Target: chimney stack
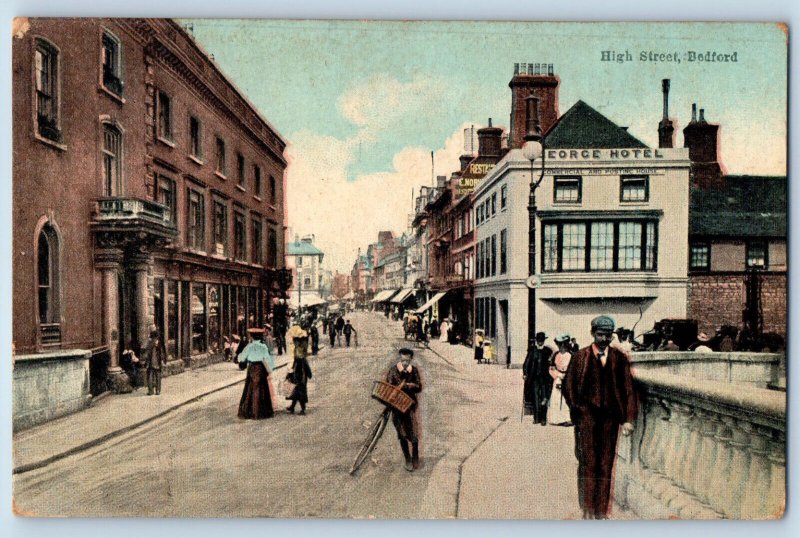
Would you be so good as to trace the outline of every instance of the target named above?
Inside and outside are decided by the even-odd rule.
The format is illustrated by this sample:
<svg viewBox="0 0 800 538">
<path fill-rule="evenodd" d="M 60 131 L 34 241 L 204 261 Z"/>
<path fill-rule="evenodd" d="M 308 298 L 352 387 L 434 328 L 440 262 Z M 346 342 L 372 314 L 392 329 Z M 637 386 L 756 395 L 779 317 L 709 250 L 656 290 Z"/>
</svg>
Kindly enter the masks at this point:
<svg viewBox="0 0 800 538">
<path fill-rule="evenodd" d="M 663 104 L 663 115 L 658 127 L 659 143 L 659 148 L 674 148 L 674 128 L 673 123 L 669 118 L 668 104 L 670 84 L 670 79 L 663 79 L 662 82 Z"/>
<path fill-rule="evenodd" d="M 697 116 L 697 105 L 692 104 L 692 120 L 684 129 L 684 147 L 689 148 L 689 158 L 691 162 L 690 175 L 693 187 L 701 188 L 718 187 L 722 186 L 722 170 L 718 160 L 718 135 L 719 125 L 709 123 L 705 120 L 704 109 L 700 109 L 699 122 Z"/>
<path fill-rule="evenodd" d="M 531 93 L 535 93 L 539 100 L 539 113 L 541 125 L 541 134 L 544 135 L 558 119 L 558 88 L 561 80 L 553 74 L 553 65 L 542 63 L 535 64 L 527 63 L 515 64 L 514 75 L 509 84 L 512 94 L 509 148 L 521 148 L 524 143 L 527 130 L 526 120 L 527 116 L 526 99 Z"/>
<path fill-rule="evenodd" d="M 525 141 L 534 140 L 541 140 L 542 137 L 542 133 L 539 116 L 539 98 L 535 96 L 532 92 L 530 95 L 526 97 L 526 131 L 524 139 Z"/>
<path fill-rule="evenodd" d="M 489 117 L 488 126 L 478 130 L 478 134 L 479 148 L 478 157 L 489 157 L 499 159 L 501 151 L 501 145 L 502 129 L 498 127 L 493 127 L 491 118 Z"/>
</svg>

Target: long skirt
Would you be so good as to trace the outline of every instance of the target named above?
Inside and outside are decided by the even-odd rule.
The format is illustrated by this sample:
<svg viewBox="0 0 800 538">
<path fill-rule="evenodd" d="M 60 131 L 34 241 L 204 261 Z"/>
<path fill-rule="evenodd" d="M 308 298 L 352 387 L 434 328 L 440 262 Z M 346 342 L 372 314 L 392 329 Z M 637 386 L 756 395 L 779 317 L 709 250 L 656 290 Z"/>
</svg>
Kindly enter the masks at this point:
<svg viewBox="0 0 800 538">
<path fill-rule="evenodd" d="M 550 424 L 559 425 L 569 423 L 571 422 L 569 407 L 563 397 L 562 391 L 557 383 L 554 383 L 547 413 L 547 419 Z"/>
<path fill-rule="evenodd" d="M 239 404 L 238 417 L 244 419 L 261 419 L 273 417 L 274 413 L 272 403 L 272 397 L 270 393 L 267 371 L 263 363 L 248 363 L 247 376 L 242 396 Z"/>
<path fill-rule="evenodd" d="M 298 402 L 304 404 L 308 403 L 307 381 L 301 383 L 297 383 L 291 395 L 287 399 Z"/>
</svg>

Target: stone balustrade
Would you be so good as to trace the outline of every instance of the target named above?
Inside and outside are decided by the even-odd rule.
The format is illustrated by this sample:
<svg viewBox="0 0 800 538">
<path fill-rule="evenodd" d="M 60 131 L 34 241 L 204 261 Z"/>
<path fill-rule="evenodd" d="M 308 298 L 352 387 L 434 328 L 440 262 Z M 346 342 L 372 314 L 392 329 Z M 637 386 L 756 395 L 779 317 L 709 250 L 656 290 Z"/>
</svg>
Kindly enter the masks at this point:
<svg viewBox="0 0 800 538">
<path fill-rule="evenodd" d="M 785 353 L 721 352 L 676 352 L 658 351 L 656 352 L 635 352 L 630 355 L 632 364 L 637 372 L 654 371 L 692 377 L 696 379 L 717 381 L 764 388 L 778 384 L 785 379 Z"/>
<path fill-rule="evenodd" d="M 619 440 L 614 499 L 618 505 L 644 519 L 765 519 L 782 517 L 785 504 L 786 396 L 784 392 L 750 386 L 676 375 L 657 370 L 635 368 L 635 376 L 641 397 L 641 408 L 633 436 Z"/>
</svg>

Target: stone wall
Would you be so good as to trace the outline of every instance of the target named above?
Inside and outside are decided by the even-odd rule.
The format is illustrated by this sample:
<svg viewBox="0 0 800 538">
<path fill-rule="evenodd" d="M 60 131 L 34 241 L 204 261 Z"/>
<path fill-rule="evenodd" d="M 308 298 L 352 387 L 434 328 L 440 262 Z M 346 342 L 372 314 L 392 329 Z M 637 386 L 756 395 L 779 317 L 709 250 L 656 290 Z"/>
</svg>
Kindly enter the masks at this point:
<svg viewBox="0 0 800 538">
<path fill-rule="evenodd" d="M 700 331 L 713 335 L 715 330 L 722 325 L 731 325 L 742 328 L 742 314 L 745 304 L 745 274 L 709 274 L 707 275 L 690 275 L 689 282 L 688 318 L 698 320 Z M 786 273 L 767 273 L 763 275 L 762 294 L 762 306 L 765 332 L 772 332 L 786 336 L 787 310 Z"/>
<path fill-rule="evenodd" d="M 702 353 L 694 352 L 662 352 L 636 352 L 631 354 L 631 362 L 635 372 L 658 372 L 687 377 L 697 380 L 705 380 L 764 388 L 777 384 L 785 373 L 780 370 L 786 354 L 780 353 L 721 352 Z"/>
<path fill-rule="evenodd" d="M 13 428 L 15 432 L 85 408 L 90 404 L 89 365 L 90 352 L 86 350 L 66 350 L 33 355 L 14 356 L 13 379 Z"/>
<path fill-rule="evenodd" d="M 614 496 L 616 504 L 636 517 L 644 519 L 772 519 L 782 517 L 785 509 L 786 487 L 786 393 L 722 381 L 711 381 L 664 371 L 675 366 L 647 369 L 639 364 L 634 372 L 641 403 L 633 435 L 619 440 L 615 468 Z"/>
</svg>

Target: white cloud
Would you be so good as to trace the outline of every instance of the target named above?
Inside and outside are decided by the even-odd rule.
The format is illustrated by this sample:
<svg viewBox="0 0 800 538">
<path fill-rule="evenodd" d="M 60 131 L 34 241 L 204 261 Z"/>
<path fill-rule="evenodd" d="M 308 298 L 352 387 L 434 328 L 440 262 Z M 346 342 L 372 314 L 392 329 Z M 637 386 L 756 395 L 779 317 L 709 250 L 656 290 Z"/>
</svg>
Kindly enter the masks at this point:
<svg viewBox="0 0 800 538">
<path fill-rule="evenodd" d="M 358 140 L 370 142 L 374 141 L 383 133 L 402 123 L 430 115 L 430 111 L 441 105 L 442 96 L 449 88 L 446 80 L 416 74 L 406 83 L 385 75 L 375 75 L 344 93 L 336 104 L 341 115 L 359 127 Z"/>
<path fill-rule="evenodd" d="M 408 146 L 393 156 L 391 171 L 362 175 L 348 182 L 347 168 L 354 158 L 354 153 L 358 146 L 358 134 L 346 140 L 321 135 L 305 130 L 295 134 L 288 149 L 290 165 L 287 170 L 288 224 L 294 233 L 301 235 L 315 233 L 317 245 L 326 253 L 324 264 L 329 268 L 343 272 L 351 270 L 358 248 L 364 250 L 368 244 L 376 240 L 378 231 L 391 230 L 399 234 L 407 229 L 408 216 L 412 210 L 412 190 L 418 195 L 420 185 L 431 185 L 431 162 L 430 149 Z M 443 146 L 434 151 L 436 175 L 448 175 L 459 167 L 458 157 L 462 153 L 464 124 L 443 142 Z"/>
</svg>

